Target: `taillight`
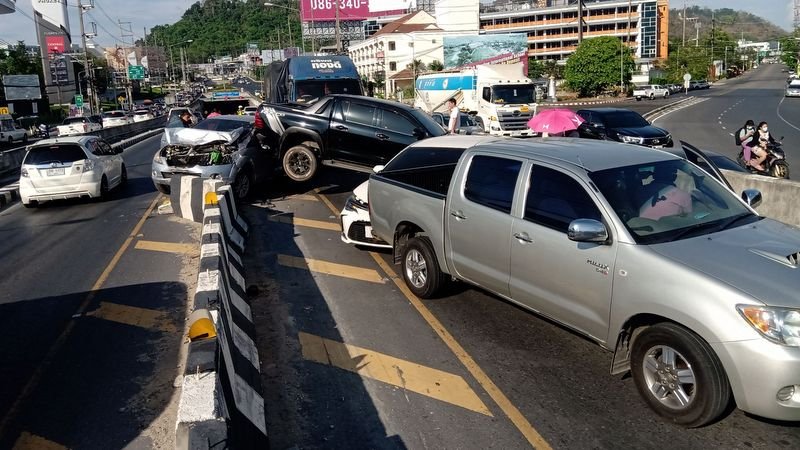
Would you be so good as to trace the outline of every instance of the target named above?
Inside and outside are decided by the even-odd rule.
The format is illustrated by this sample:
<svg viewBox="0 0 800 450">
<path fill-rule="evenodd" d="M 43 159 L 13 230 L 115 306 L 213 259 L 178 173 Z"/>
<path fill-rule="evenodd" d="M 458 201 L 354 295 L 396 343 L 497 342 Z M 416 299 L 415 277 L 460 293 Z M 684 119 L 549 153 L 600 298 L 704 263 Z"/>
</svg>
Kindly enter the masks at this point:
<svg viewBox="0 0 800 450">
<path fill-rule="evenodd" d="M 74 166 L 75 171 L 78 172 L 82 172 L 80 171 L 87 172 L 92 171 L 94 168 L 94 161 L 89 159 L 85 159 L 82 167 L 78 165 Z"/>
<path fill-rule="evenodd" d="M 84 122 L 83 126 L 84 132 L 88 132 L 88 124 L 85 124 Z"/>
<path fill-rule="evenodd" d="M 257 111 L 255 115 L 254 126 L 257 129 L 262 129 L 266 128 L 264 120 L 262 119 L 260 111 Z"/>
</svg>

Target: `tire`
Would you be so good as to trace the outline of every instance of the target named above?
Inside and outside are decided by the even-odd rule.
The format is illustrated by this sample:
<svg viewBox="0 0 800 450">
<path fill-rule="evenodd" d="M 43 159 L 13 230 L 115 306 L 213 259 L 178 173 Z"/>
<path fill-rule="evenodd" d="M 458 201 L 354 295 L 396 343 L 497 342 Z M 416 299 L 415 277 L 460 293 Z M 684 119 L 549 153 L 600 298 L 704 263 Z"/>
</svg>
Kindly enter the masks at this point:
<svg viewBox="0 0 800 450">
<path fill-rule="evenodd" d="M 418 297 L 427 299 L 433 297 L 439 292 L 443 285 L 444 275 L 441 271 L 430 241 L 427 237 L 415 237 L 408 241 L 403 251 L 402 258 L 402 272 L 404 281 L 410 290 Z"/>
<path fill-rule="evenodd" d="M 9 135 L 8 141 L 7 141 L 9 145 L 12 145 L 13 143 L 14 142 L 12 137 L 10 136 Z"/>
<path fill-rule="evenodd" d="M 237 175 L 233 188 L 235 195 L 236 201 L 241 201 L 246 199 L 250 196 L 252 192 L 253 182 L 253 178 L 249 170 L 244 170 Z"/>
<path fill-rule="evenodd" d="M 665 92 L 663 98 L 666 99 L 670 96 L 670 93 L 669 92 Z"/>
<path fill-rule="evenodd" d="M 652 92 L 649 97 L 650 100 L 654 100 L 655 96 Z"/>
<path fill-rule="evenodd" d="M 120 181 L 119 186 L 122 187 L 126 186 L 128 182 L 128 177 L 127 170 L 124 164 L 121 167 Z"/>
<path fill-rule="evenodd" d="M 636 337 L 631 354 L 631 369 L 634 381 L 641 396 L 651 409 L 668 421 L 686 427 L 699 427 L 717 420 L 725 411 L 731 400 L 731 392 L 730 385 L 721 363 L 713 351 L 699 336 L 676 324 L 665 322 L 648 327 Z"/>
<path fill-rule="evenodd" d="M 318 161 L 316 156 L 312 149 L 304 145 L 296 145 L 288 150 L 284 155 L 282 159 L 282 166 L 284 171 L 289 178 L 296 182 L 302 182 L 310 180 L 316 173 L 318 169 Z"/>
<path fill-rule="evenodd" d="M 109 196 L 109 187 L 107 178 L 104 174 L 101 179 L 100 190 L 100 195 L 99 197 L 101 201 L 103 201 L 108 200 Z"/>
<path fill-rule="evenodd" d="M 771 176 L 784 179 L 789 179 L 789 167 L 786 162 L 781 160 L 782 161 L 777 161 L 770 167 L 769 172 Z"/>
<path fill-rule="evenodd" d="M 155 184 L 156 189 L 161 193 L 166 195 L 170 195 L 170 186 L 158 184 Z"/>
<path fill-rule="evenodd" d="M 22 139 L 22 143 L 25 143 L 25 145 L 28 141 L 28 135 L 26 134 L 24 134 Z"/>
</svg>

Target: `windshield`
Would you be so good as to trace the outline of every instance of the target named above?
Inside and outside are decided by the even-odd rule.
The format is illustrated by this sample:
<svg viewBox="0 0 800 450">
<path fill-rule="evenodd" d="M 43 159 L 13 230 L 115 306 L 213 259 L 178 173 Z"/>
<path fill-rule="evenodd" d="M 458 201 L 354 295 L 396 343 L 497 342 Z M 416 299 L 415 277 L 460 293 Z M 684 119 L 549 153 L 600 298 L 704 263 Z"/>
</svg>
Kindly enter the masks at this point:
<svg viewBox="0 0 800 450">
<path fill-rule="evenodd" d="M 492 102 L 496 104 L 529 104 L 535 102 L 535 89 L 533 85 L 496 85 L 492 87 Z"/>
<path fill-rule="evenodd" d="M 605 126 L 611 128 L 638 127 L 645 127 L 651 125 L 642 116 L 635 112 L 631 111 L 620 111 L 602 115 Z"/>
<path fill-rule="evenodd" d="M 28 151 L 23 164 L 30 165 L 37 165 L 55 163 L 67 163 L 87 159 L 85 152 L 79 145 L 71 144 L 62 144 L 60 145 L 33 147 Z"/>
<path fill-rule="evenodd" d="M 700 169 L 685 160 L 679 159 L 611 169 L 590 173 L 591 178 L 634 238 L 638 243 L 651 244 L 666 242 L 715 232 L 734 225 L 739 226 L 759 219 L 726 188 Z"/>
<path fill-rule="evenodd" d="M 299 103 L 307 103 L 315 101 L 326 95 L 333 94 L 346 94 L 361 95 L 360 81 L 356 80 L 340 79 L 338 80 L 312 80 L 298 81 L 295 83 L 296 101 Z"/>
<path fill-rule="evenodd" d="M 248 129 L 253 125 L 247 121 L 231 119 L 217 119 L 213 118 L 211 119 L 207 119 L 200 122 L 194 127 L 195 129 L 215 131 L 224 131 L 222 132 L 232 131 L 236 129 L 244 127 Z"/>
</svg>

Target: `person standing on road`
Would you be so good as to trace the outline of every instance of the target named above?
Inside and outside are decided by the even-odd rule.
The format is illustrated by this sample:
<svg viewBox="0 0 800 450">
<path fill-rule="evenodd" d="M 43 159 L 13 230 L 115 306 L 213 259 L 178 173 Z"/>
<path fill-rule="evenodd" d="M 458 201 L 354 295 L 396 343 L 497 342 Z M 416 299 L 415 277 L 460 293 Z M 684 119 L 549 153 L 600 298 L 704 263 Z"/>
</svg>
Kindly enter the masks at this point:
<svg viewBox="0 0 800 450">
<path fill-rule="evenodd" d="M 448 127 L 448 134 L 457 134 L 458 130 L 459 116 L 460 111 L 456 106 L 456 98 L 450 98 L 447 103 L 448 105 L 449 116 Z"/>
</svg>

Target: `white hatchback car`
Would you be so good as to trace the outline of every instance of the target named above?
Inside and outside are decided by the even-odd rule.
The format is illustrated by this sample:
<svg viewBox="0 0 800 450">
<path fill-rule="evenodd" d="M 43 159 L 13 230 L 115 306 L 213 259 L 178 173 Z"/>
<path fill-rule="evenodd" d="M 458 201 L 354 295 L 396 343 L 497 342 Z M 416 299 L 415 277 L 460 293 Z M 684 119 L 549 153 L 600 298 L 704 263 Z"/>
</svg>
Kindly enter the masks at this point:
<svg viewBox="0 0 800 450">
<path fill-rule="evenodd" d="M 154 116 L 149 110 L 145 109 L 141 109 L 133 111 L 133 122 L 140 122 L 150 120 L 154 118 Z"/>
<path fill-rule="evenodd" d="M 43 201 L 72 198 L 107 198 L 110 189 L 126 184 L 127 174 L 122 155 L 122 148 L 113 148 L 105 141 L 95 136 L 71 136 L 66 137 L 42 140 L 30 146 L 22 162 L 19 189 L 22 204 L 29 208 L 35 207 Z"/>
</svg>

